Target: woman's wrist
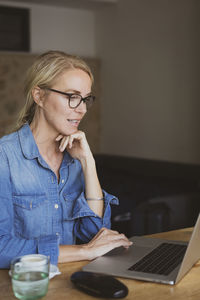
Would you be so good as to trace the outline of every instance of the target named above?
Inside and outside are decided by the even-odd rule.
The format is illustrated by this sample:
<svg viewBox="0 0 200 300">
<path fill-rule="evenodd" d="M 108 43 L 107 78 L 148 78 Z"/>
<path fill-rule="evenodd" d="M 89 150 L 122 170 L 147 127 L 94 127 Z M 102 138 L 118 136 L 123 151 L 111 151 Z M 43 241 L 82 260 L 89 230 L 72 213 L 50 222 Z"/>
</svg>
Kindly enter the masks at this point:
<svg viewBox="0 0 200 300">
<path fill-rule="evenodd" d="M 62 263 L 74 261 L 90 260 L 90 251 L 88 245 L 89 244 L 83 244 L 81 245 L 60 245 L 59 250 L 59 254 L 58 263 Z"/>
<path fill-rule="evenodd" d="M 81 250 L 81 254 L 83 258 L 84 256 L 83 260 L 89 260 L 93 259 L 92 253 L 91 250 L 92 250 L 89 243 L 87 244 L 80 245 L 82 246 Z"/>
</svg>

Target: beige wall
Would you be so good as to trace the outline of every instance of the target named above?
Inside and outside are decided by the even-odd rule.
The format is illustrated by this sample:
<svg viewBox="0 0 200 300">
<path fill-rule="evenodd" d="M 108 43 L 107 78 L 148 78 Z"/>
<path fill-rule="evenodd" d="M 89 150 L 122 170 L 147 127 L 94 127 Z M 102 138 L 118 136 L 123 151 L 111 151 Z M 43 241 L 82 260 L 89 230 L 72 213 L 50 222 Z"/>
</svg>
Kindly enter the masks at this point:
<svg viewBox="0 0 200 300">
<path fill-rule="evenodd" d="M 199 60 L 199 31 L 200 13 L 198 0 L 119 0 L 117 7 L 109 10 L 102 10 L 97 13 L 97 49 L 102 61 L 102 131 L 102 152 L 107 153 L 133 156 L 146 158 L 185 162 L 200 163 L 200 136 L 199 132 L 200 126 L 199 72 L 198 68 Z"/>
</svg>

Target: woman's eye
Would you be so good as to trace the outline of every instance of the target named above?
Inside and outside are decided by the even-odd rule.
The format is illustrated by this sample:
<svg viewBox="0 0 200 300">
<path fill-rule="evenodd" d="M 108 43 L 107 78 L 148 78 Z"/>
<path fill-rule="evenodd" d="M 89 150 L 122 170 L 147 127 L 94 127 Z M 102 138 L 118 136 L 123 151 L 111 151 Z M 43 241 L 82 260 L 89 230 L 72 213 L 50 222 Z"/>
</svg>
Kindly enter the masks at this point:
<svg viewBox="0 0 200 300">
<path fill-rule="evenodd" d="M 80 101 L 80 96 L 78 95 L 71 95 L 70 100 L 73 101 Z"/>
</svg>

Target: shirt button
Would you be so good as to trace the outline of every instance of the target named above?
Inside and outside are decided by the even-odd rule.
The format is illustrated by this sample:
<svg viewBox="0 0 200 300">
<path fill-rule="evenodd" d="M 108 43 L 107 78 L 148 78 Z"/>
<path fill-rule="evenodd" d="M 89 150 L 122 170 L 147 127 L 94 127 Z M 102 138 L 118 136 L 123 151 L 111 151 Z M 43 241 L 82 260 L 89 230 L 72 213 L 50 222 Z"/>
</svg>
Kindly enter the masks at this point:
<svg viewBox="0 0 200 300">
<path fill-rule="evenodd" d="M 55 204 L 54 208 L 55 206 L 55 209 L 58 209 L 58 204 Z"/>
<path fill-rule="evenodd" d="M 61 182 L 64 183 L 64 179 L 63 178 Z"/>
<path fill-rule="evenodd" d="M 59 234 L 60 233 L 56 233 L 57 237 Z"/>
</svg>

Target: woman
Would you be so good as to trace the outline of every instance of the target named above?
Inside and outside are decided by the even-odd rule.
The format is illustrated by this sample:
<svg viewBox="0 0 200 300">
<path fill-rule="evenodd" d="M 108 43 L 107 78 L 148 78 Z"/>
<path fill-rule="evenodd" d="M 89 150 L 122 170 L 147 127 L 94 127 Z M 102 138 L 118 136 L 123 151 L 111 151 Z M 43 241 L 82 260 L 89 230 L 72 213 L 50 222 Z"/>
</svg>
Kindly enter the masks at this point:
<svg viewBox="0 0 200 300">
<path fill-rule="evenodd" d="M 110 203 L 117 203 L 117 199 L 102 190 L 97 176 L 95 162 L 84 133 L 79 130 L 78 126 L 94 99 L 91 93 L 93 78 L 91 71 L 84 61 L 79 58 L 57 51 L 50 51 L 38 57 L 33 65 L 28 71 L 25 83 L 25 91 L 26 103 L 20 115 L 16 131 L 0 139 L 0 203 L 1 207 L 0 222 L 0 268 L 9 268 L 10 260 L 15 256 L 33 253 L 38 253 L 50 256 L 51 263 L 93 259 L 116 247 L 123 246 L 128 248 L 131 244 L 124 235 L 106 228 L 110 228 Z M 77 238 L 82 243 L 76 244 Z"/>
</svg>

